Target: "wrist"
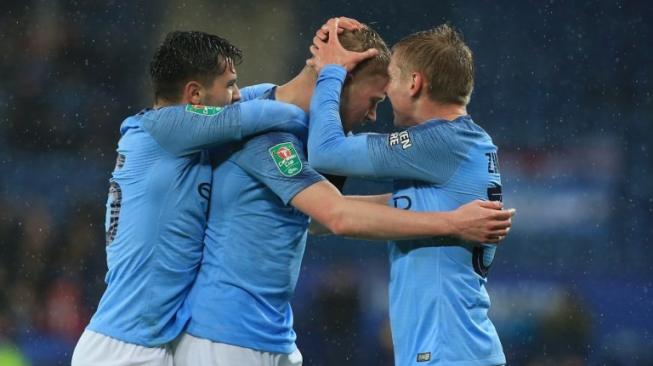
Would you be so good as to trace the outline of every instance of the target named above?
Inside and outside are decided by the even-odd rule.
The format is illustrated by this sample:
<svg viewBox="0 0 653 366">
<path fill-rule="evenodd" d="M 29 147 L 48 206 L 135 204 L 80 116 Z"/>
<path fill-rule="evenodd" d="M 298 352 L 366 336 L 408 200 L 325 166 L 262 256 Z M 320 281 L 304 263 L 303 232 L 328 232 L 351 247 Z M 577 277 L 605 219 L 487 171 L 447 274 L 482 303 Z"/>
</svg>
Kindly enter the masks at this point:
<svg viewBox="0 0 653 366">
<path fill-rule="evenodd" d="M 334 77 L 341 80 L 344 80 L 347 74 L 347 70 L 346 69 L 343 65 L 339 64 L 325 64 L 320 71 L 320 76 L 324 77 L 325 76 Z"/>
<path fill-rule="evenodd" d="M 443 222 L 442 229 L 443 231 L 442 236 L 451 236 L 458 237 L 460 233 L 455 215 L 453 212 L 445 212 L 440 214 L 439 219 Z"/>
</svg>

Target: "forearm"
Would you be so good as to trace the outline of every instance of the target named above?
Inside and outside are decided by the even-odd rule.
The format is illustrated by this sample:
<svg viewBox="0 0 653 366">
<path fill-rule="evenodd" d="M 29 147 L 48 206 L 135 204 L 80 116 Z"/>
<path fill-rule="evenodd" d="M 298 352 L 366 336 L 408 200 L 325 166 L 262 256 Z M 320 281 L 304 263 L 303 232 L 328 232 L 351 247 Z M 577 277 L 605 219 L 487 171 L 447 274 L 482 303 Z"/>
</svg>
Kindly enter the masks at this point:
<svg viewBox="0 0 653 366">
<path fill-rule="evenodd" d="M 238 141 L 251 136 L 270 131 L 286 131 L 297 135 L 306 134 L 306 117 L 304 112 L 296 106 L 270 100 L 252 100 L 223 108 L 215 107 L 210 107 L 213 114 L 201 114 L 193 111 L 192 106 L 181 107 L 181 106 L 166 108 L 156 112 L 152 117 L 144 118 L 143 126 L 162 147 L 176 155 L 184 155 L 204 149 L 218 146 L 228 142 Z"/>
<path fill-rule="evenodd" d="M 386 206 L 388 201 L 392 195 L 390 192 L 385 194 L 377 195 L 349 195 L 345 196 L 346 199 L 359 201 L 382 205 Z"/>
<path fill-rule="evenodd" d="M 295 195 L 290 202 L 297 209 L 316 220 L 337 235 L 375 240 L 386 240 L 420 238 L 436 236 L 448 236 L 454 232 L 454 226 L 450 219 L 450 213 L 434 212 L 430 213 L 406 211 L 386 206 L 354 199 L 347 199 L 331 184 L 327 181 L 320 181 L 304 189 Z"/>
<path fill-rule="evenodd" d="M 385 206 L 392 195 L 389 193 L 385 194 L 379 195 L 360 195 L 344 196 L 345 199 L 350 200 L 369 203 L 379 205 Z M 316 220 L 311 220 L 309 228 L 309 233 L 312 235 L 324 235 L 333 234 L 333 232 L 327 227 L 321 224 Z"/>
<path fill-rule="evenodd" d="M 258 98 L 265 94 L 269 90 L 275 86 L 275 84 L 269 83 L 260 83 L 262 84 L 257 84 L 240 89 L 240 94 L 241 98 L 240 102 L 244 102 Z"/>
<path fill-rule="evenodd" d="M 330 229 L 337 235 L 373 240 L 401 240 L 440 236 L 448 236 L 453 234 L 454 229 L 450 219 L 450 213 L 444 212 L 416 212 L 394 209 L 386 206 L 355 200 L 347 200 L 346 204 L 340 206 L 337 215 L 337 219 Z"/>
<path fill-rule="evenodd" d="M 311 103 L 308 148 L 309 163 L 317 170 L 325 173 L 352 176 L 373 176 L 374 172 L 367 148 L 366 136 L 362 135 L 351 137 L 345 137 L 339 112 L 340 94 L 346 73 L 342 68 L 328 66 L 320 73 Z"/>
</svg>

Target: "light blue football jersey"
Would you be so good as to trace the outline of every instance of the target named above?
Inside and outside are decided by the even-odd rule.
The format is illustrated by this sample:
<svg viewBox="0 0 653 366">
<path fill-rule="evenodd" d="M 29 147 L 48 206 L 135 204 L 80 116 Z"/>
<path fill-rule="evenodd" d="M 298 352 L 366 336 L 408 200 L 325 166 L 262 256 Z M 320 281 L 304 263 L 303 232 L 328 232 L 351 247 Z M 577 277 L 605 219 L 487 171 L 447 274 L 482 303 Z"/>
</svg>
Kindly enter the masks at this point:
<svg viewBox="0 0 653 366">
<path fill-rule="evenodd" d="M 186 331 L 191 335 L 213 341 L 274 353 L 291 353 L 296 349 L 290 300 L 294 292 L 305 247 L 309 218 L 288 204 L 295 195 L 310 186 L 324 179 L 307 164 L 303 142 L 294 135 L 285 133 L 268 133 L 252 139 L 213 172 L 214 188 L 212 192 L 204 252 L 200 271 L 184 306 L 192 316 Z"/>
<path fill-rule="evenodd" d="M 306 131 L 305 113 L 295 106 L 268 100 L 252 100 L 222 108 L 184 105 L 145 110 L 127 119 L 121 124 L 117 163 L 111 177 L 106 215 L 107 263 L 106 288 L 88 329 L 125 342 L 146 346 L 157 346 L 167 343 L 178 336 L 188 321 L 188 316 L 179 310 L 196 276 L 202 255 L 204 234 L 212 182 L 212 170 L 207 149 L 230 141 L 238 141 L 244 137 L 272 130 Z M 257 96 L 258 90 L 243 93 L 250 98 Z"/>
<path fill-rule="evenodd" d="M 496 147 L 487 133 L 466 115 L 453 121 L 435 120 L 393 134 L 365 134 L 345 138 L 338 113 L 339 97 L 345 74 L 341 67 L 329 66 L 321 71 L 311 105 L 311 120 L 309 126 L 309 160 L 317 170 L 334 174 L 394 178 L 394 191 L 388 205 L 397 208 L 416 211 L 449 211 L 476 199 L 501 200 L 501 184 Z M 498 335 L 487 314 L 491 302 L 485 287 L 487 274 L 494 258 L 496 247 L 489 245 L 476 246 L 463 243 L 453 238 L 427 239 L 390 242 L 390 317 L 396 365 L 444 365 L 448 366 L 499 365 L 506 363 Z"/>
</svg>

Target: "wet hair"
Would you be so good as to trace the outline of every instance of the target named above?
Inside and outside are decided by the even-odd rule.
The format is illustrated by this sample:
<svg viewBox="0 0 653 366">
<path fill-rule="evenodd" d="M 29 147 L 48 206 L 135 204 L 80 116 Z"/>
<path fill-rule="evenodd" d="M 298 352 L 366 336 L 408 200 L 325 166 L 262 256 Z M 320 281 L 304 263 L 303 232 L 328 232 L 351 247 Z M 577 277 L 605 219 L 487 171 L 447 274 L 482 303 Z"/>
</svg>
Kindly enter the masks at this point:
<svg viewBox="0 0 653 366">
<path fill-rule="evenodd" d="M 184 84 L 194 79 L 204 85 L 210 85 L 216 77 L 224 73 L 227 68 L 239 64 L 242 60 L 242 51 L 225 39 L 215 35 L 197 31 L 174 31 L 167 34 L 166 38 L 156 51 L 150 64 L 150 74 L 152 81 L 155 100 L 161 99 L 173 102 L 180 100 Z"/>
<path fill-rule="evenodd" d="M 338 39 L 344 48 L 350 51 L 362 52 L 373 47 L 380 52 L 377 56 L 363 61 L 355 67 L 352 73 L 365 73 L 368 75 L 387 75 L 387 70 L 390 60 L 390 50 L 385 42 L 376 31 L 368 26 L 354 30 L 346 30 L 340 34 Z"/>
<path fill-rule="evenodd" d="M 451 103 L 466 106 L 469 102 L 474 82 L 474 69 L 472 52 L 464 42 L 460 34 L 446 23 L 430 30 L 418 32 L 405 37 L 393 46 L 393 53 L 396 58 L 397 64 L 403 76 L 415 71 L 422 73 L 429 85 L 428 94 L 432 100 L 444 103 Z"/>
</svg>

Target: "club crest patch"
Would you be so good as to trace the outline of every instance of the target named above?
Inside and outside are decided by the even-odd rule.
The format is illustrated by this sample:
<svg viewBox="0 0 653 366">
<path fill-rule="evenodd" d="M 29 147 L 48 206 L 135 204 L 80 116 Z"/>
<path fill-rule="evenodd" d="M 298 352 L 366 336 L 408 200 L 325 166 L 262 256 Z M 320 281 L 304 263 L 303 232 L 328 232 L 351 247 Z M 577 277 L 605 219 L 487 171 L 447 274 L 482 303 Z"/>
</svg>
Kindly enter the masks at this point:
<svg viewBox="0 0 653 366">
<path fill-rule="evenodd" d="M 193 113 L 205 116 L 210 116 L 215 115 L 221 112 L 223 108 L 215 106 L 210 106 L 198 105 L 188 104 L 185 109 L 186 113 L 187 112 Z"/>
<path fill-rule="evenodd" d="M 296 150 L 291 142 L 284 142 L 269 148 L 269 152 L 281 174 L 287 177 L 291 177 L 300 173 L 303 167 L 303 165 Z"/>
</svg>

